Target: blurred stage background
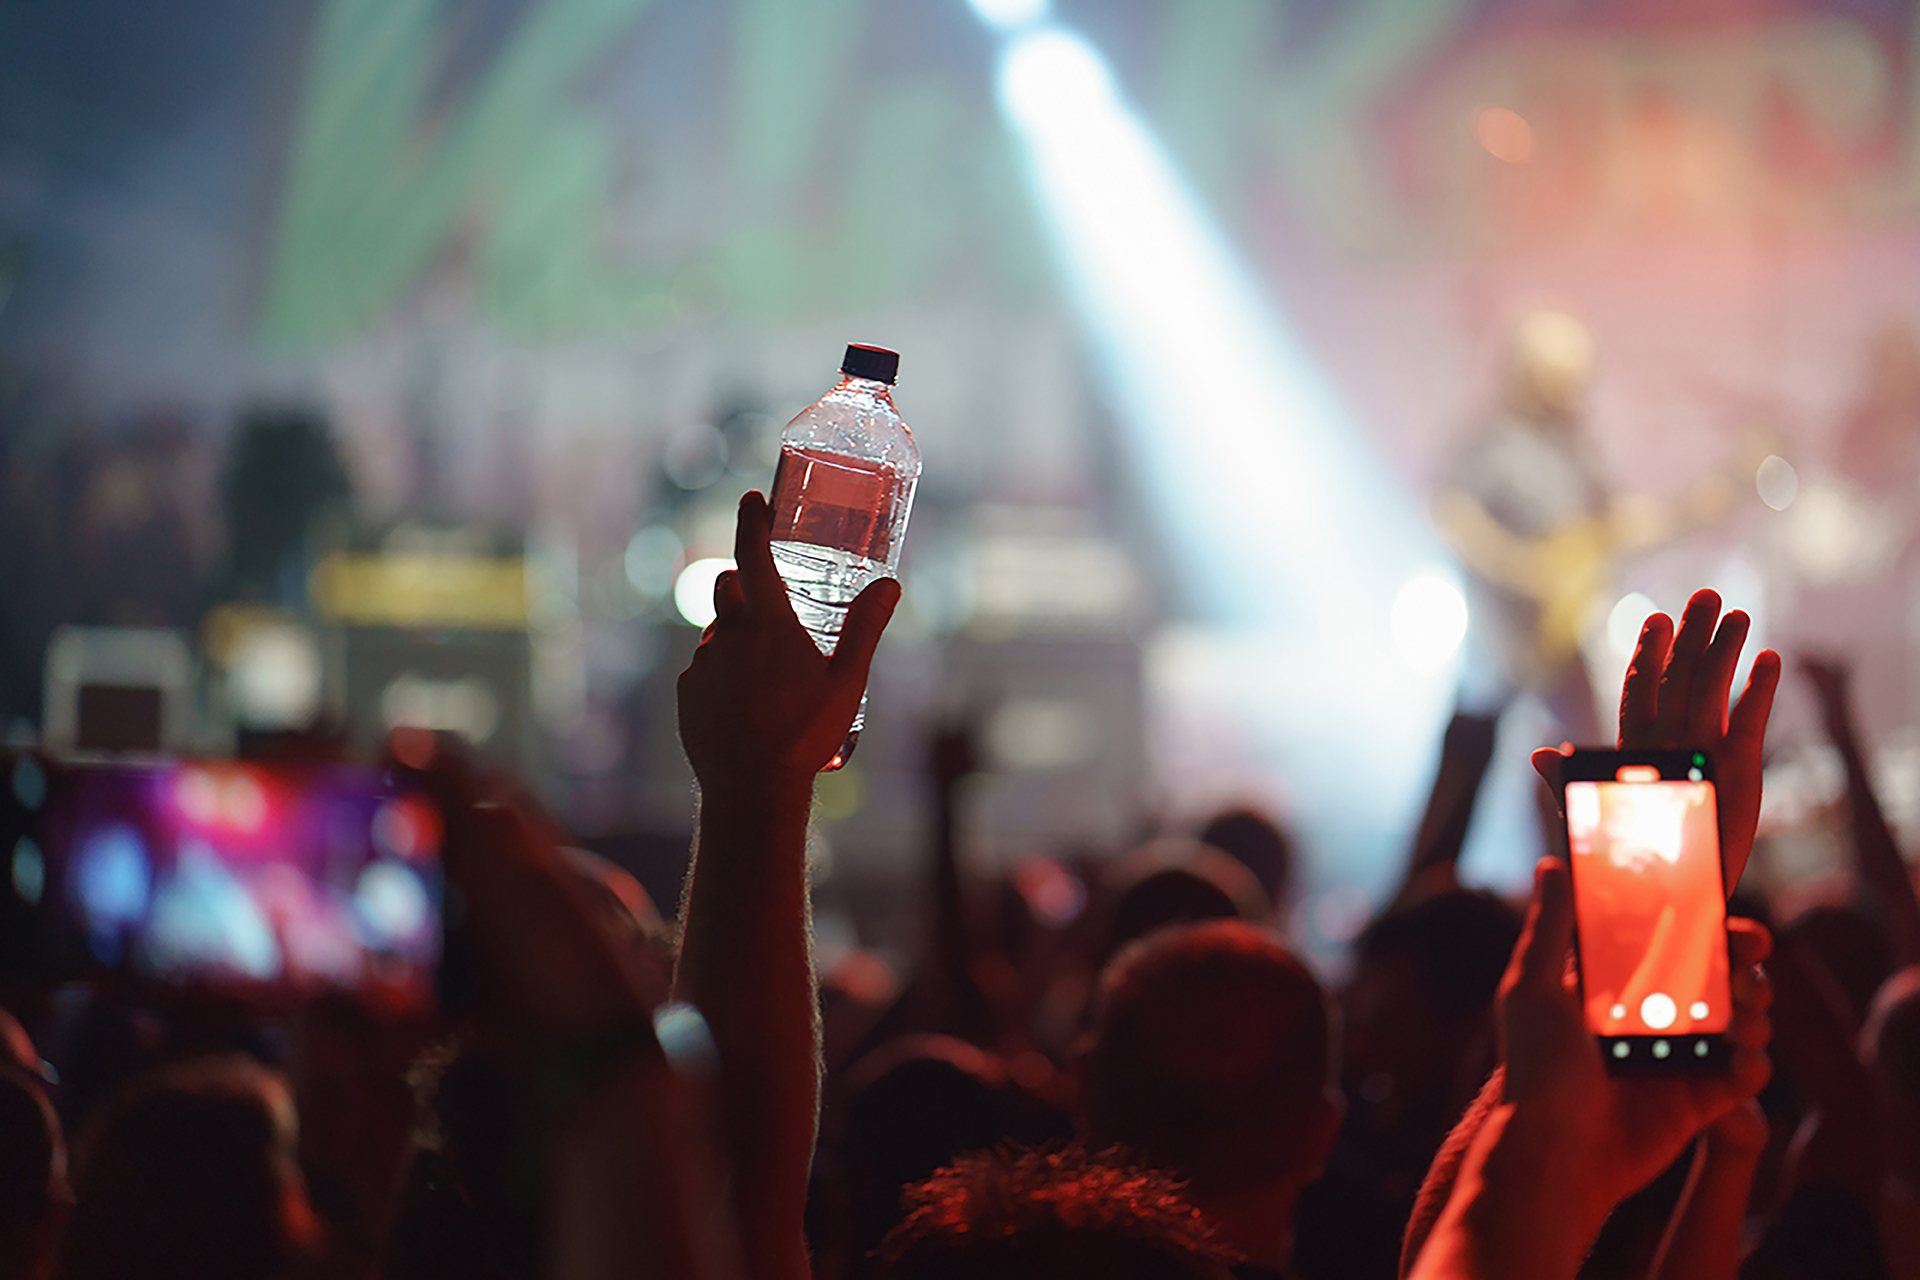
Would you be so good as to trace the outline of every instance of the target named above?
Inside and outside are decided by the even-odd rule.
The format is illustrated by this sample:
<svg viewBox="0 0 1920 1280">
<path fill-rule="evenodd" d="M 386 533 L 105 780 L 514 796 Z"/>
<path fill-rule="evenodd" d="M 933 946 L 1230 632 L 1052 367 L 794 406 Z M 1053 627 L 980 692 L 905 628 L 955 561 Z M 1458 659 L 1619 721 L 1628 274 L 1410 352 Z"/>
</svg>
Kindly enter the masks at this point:
<svg viewBox="0 0 1920 1280">
<path fill-rule="evenodd" d="M 168 746 L 223 753 L 319 734 L 365 749 L 390 722 L 446 727 L 530 778 L 570 825 L 670 899 L 692 803 L 672 724 L 672 680 L 697 638 L 699 561 L 726 556 L 738 492 L 768 483 L 779 425 L 828 387 L 845 341 L 900 350 L 898 401 L 927 459 L 905 561 L 906 600 L 875 669 L 872 724 L 851 767 L 820 784 L 822 941 L 910 947 L 913 923 L 889 913 L 925 848 L 924 735 L 957 715 L 980 721 L 987 769 L 969 790 L 968 847 L 983 865 L 1120 848 L 1155 824 L 1192 822 L 1233 799 L 1267 804 L 1299 830 L 1308 863 L 1293 923 L 1311 950 L 1334 953 L 1396 874 L 1473 641 L 1460 643 L 1461 572 L 1428 523 L 1429 497 L 1499 401 L 1513 325 L 1543 306 L 1579 317 L 1595 345 L 1586 423 L 1601 470 L 1622 490 L 1672 498 L 1728 474 L 1739 492 L 1709 524 L 1615 565 L 1583 632 L 1595 686 L 1616 682 L 1638 618 L 1709 582 L 1755 613 L 1764 643 L 1852 654 L 1889 801 L 1910 835 L 1920 806 L 1914 444 L 1920 429 L 1920 18 L 1899 1 L 1056 0 L 308 0 L 302 3 L 27 1 L 0 12 L 0 712 L 13 739 L 75 740 L 145 716 Z M 1795 688 L 1778 714 L 1767 874 L 1817 880 L 1840 776 Z M 1510 708 L 1468 853 L 1469 879 L 1512 887 L 1536 851 L 1524 749 L 1562 732 L 1538 701 Z"/>
</svg>

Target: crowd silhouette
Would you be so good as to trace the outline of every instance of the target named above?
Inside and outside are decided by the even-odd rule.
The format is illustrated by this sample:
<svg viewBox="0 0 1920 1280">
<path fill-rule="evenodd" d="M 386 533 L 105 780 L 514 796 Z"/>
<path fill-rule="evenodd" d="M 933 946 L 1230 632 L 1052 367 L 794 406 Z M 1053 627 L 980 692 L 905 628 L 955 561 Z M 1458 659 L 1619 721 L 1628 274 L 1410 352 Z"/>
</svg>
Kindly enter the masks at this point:
<svg viewBox="0 0 1920 1280">
<path fill-rule="evenodd" d="M 1715 756 L 1734 1008 L 1729 1072 L 1680 1078 L 1609 1076 L 1581 1013 L 1567 863 L 1544 857 L 1524 904 L 1462 885 L 1455 869 L 1494 740 L 1491 718 L 1460 714 L 1448 730 L 1400 885 L 1363 930 L 1337 983 L 1317 974 L 1284 934 L 1295 853 L 1275 821 L 1243 808 L 1097 861 L 1039 860 L 995 880 L 968 872 L 958 797 L 975 762 L 967 725 L 940 728 L 926 752 L 936 823 L 925 851 L 923 955 L 897 982 L 862 954 L 815 974 L 806 845 L 814 776 L 845 740 L 900 587 L 877 581 L 852 604 L 838 651 L 824 658 L 796 620 L 771 555 L 768 504 L 755 492 L 740 502 L 733 569 L 715 584 L 715 618 L 678 684 L 679 734 L 699 783 L 697 835 L 683 903 L 654 905 L 628 875 L 578 850 L 512 779 L 478 770 L 445 738 L 397 730 L 390 763 L 433 797 L 444 819 L 448 911 L 440 1007 L 423 1020 L 328 997 L 267 1019 L 201 991 L 161 995 L 100 982 L 77 998 L 9 978 L 0 1073 L 0 1274 L 41 1277 L 736 1277 L 923 1280 L 1047 1277 L 1864 1277 L 1920 1275 L 1920 900 L 1875 792 L 1838 661 L 1803 665 L 1847 774 L 1853 897 L 1780 920 L 1742 878 L 1759 820 L 1766 728 L 1783 664 L 1765 651 L 1733 692 L 1750 621 L 1709 590 L 1646 622 L 1620 692 L 1619 745 L 1701 749 Z M 1544 746 L 1533 761 L 1551 797 L 1562 756 Z M 1062 885 L 1089 894 L 1085 912 L 1057 911 Z"/>
</svg>

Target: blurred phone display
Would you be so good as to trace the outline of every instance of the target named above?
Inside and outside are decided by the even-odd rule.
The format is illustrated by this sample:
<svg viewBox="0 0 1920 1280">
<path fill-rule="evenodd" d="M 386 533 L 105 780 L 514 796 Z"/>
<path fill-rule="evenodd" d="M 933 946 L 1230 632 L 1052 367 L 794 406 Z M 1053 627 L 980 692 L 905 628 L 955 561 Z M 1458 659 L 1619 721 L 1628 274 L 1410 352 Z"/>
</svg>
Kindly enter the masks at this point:
<svg viewBox="0 0 1920 1280">
<path fill-rule="evenodd" d="M 1730 1017 L 1730 986 L 1714 785 L 1698 762 L 1677 778 L 1653 764 L 1622 764 L 1612 780 L 1592 779 L 1566 782 L 1565 803 L 1572 861 L 1584 1009 L 1588 1028 L 1601 1037 L 1674 1037 L 1676 1047 L 1687 1037 L 1723 1033 Z"/>
<path fill-rule="evenodd" d="M 441 945 L 440 815 L 432 803 L 376 770 L 343 765 L 274 766 L 215 760 L 75 765 L 22 755 L 8 759 L 9 917 L 27 927 L 37 969 L 64 976 L 109 967 L 155 979 L 300 994 L 335 988 L 377 988 L 390 999 L 419 1004 L 428 1000 Z"/>
</svg>

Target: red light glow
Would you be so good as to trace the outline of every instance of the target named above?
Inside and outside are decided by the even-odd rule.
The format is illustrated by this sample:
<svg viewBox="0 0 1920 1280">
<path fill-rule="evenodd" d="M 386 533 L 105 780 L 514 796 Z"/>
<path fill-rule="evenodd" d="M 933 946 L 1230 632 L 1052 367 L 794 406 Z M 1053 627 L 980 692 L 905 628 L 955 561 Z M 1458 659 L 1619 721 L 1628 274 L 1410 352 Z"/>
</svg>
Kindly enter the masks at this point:
<svg viewBox="0 0 1920 1280">
<path fill-rule="evenodd" d="M 190 767 L 183 770 L 175 784 L 174 799 L 183 817 L 193 824 L 205 828 L 224 828 L 241 833 L 256 833 L 268 818 L 269 804 L 265 789 L 251 771 L 243 768 L 216 769 Z"/>
</svg>

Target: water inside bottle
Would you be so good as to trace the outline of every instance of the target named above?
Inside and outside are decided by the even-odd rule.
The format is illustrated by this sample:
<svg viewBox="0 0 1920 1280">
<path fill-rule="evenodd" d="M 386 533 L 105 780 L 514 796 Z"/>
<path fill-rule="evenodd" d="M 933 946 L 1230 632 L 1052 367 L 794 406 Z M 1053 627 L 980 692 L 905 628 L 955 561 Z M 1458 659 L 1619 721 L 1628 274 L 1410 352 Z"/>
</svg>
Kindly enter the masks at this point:
<svg viewBox="0 0 1920 1280">
<path fill-rule="evenodd" d="M 894 499 L 899 487 L 898 476 L 884 465 L 806 448 L 783 449 L 773 486 L 773 555 L 797 617 L 823 653 L 831 655 L 836 647 L 849 603 L 869 584 L 886 572 L 895 525 Z M 846 741 L 824 770 L 830 771 L 843 767 L 854 749 L 864 724 L 865 697 Z"/>
<path fill-rule="evenodd" d="M 890 557 L 896 515 L 894 504 L 900 485 L 898 474 L 884 464 L 808 448 L 783 448 L 772 486 L 773 539 L 835 549 L 866 560 L 886 563 Z"/>
</svg>

